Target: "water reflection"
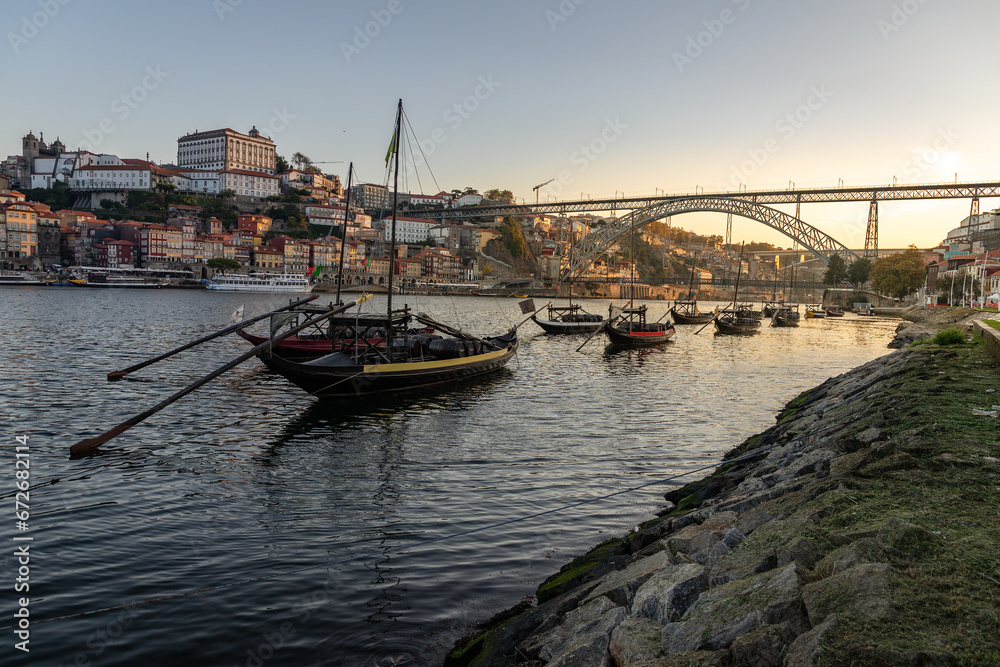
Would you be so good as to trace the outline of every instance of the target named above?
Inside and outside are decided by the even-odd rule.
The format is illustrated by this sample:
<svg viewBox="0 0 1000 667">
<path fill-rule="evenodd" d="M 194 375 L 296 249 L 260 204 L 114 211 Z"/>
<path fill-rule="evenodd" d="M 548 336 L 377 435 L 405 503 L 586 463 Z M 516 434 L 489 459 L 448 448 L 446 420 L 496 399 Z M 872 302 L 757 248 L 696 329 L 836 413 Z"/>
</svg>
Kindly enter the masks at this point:
<svg viewBox="0 0 1000 667">
<path fill-rule="evenodd" d="M 108 385 L 105 373 L 222 327 L 243 296 L 172 293 L 116 296 L 122 303 L 109 310 L 98 295 L 52 291 L 37 300 L 11 295 L 11 326 L 0 333 L 0 359 L 38 384 L 34 389 L 13 381 L 0 385 L 0 410 L 33 434 L 33 479 L 63 481 L 32 492 L 32 514 L 52 551 L 40 589 L 47 617 L 325 563 L 338 565 L 146 607 L 141 620 L 103 658 L 118 664 L 242 664 L 291 615 L 297 634 L 266 664 L 430 664 L 438 661 L 468 625 L 516 602 L 566 561 L 658 507 L 665 489 L 654 489 L 560 516 L 558 521 L 526 522 L 417 549 L 403 547 L 627 488 L 715 462 L 722 452 L 773 422 L 774 412 L 800 391 L 884 353 L 895 323 L 875 318 L 808 323 L 796 330 L 723 340 L 684 326 L 666 347 L 609 351 L 598 338 L 576 353 L 584 338 L 547 336 L 525 329 L 518 357 L 499 373 L 437 389 L 349 401 L 317 401 L 253 360 L 138 426 L 84 461 L 66 461 L 68 445 L 153 405 L 192 379 L 247 350 L 243 340 L 220 340 L 186 352 L 137 376 L 156 380 Z M 516 301 L 425 298 L 418 307 L 475 331 L 496 331 L 496 322 L 522 320 Z M 53 665 L 86 649 L 86 639 L 109 621 L 96 615 L 78 621 L 39 625 L 39 662 Z M 63 362 L 52 357 L 45 332 L 55 311 L 62 319 Z M 280 297 L 255 301 L 254 313 L 285 305 Z"/>
</svg>

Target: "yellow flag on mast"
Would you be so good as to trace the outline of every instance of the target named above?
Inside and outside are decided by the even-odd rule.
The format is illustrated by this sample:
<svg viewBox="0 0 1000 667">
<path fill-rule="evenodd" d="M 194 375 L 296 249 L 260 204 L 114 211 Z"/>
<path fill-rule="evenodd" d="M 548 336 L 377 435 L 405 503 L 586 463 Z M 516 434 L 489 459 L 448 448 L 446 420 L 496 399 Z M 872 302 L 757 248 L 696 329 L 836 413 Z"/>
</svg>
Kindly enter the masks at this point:
<svg viewBox="0 0 1000 667">
<path fill-rule="evenodd" d="M 396 132 L 394 129 L 394 133 L 387 151 L 385 158 L 385 163 L 387 167 L 391 156 L 396 153 L 397 149 L 397 139 Z"/>
</svg>

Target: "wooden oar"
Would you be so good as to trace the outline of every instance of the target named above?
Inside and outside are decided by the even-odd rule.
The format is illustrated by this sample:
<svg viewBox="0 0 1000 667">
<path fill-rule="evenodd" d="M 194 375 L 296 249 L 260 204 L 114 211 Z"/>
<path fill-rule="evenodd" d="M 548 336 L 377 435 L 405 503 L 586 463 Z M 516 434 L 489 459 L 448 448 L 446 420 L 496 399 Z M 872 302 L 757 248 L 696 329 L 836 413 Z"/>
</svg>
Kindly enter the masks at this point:
<svg viewBox="0 0 1000 667">
<path fill-rule="evenodd" d="M 527 317 L 516 325 L 514 328 L 516 329 L 527 322 L 527 321 L 531 319 L 539 312 L 547 307 L 551 306 L 552 302 L 550 302 L 545 305 L 537 309 Z"/>
<path fill-rule="evenodd" d="M 694 334 L 696 335 L 698 334 L 716 320 L 719 316 L 725 310 L 721 311 L 717 311 L 713 318 L 712 318 L 701 328 Z M 729 306 L 734 306 L 736 302 L 730 304 L 725 308 L 729 308 Z"/>
<path fill-rule="evenodd" d="M 108 373 L 106 378 L 110 381 L 119 380 L 126 375 L 140 369 L 158 362 L 176 354 L 218 337 L 226 335 L 255 322 L 280 312 L 288 310 L 317 299 L 319 295 L 312 296 L 293 302 L 286 306 L 238 323 L 165 353 L 124 369 Z"/>
<path fill-rule="evenodd" d="M 289 330 L 256 346 L 248 352 L 238 357 L 174 394 L 152 408 L 131 418 L 111 429 L 96 437 L 79 441 L 70 448 L 71 454 L 78 454 L 93 450 L 129 429 L 215 378 L 284 339 L 299 332 L 315 323 L 339 314 L 354 306 L 355 301 L 344 305 L 336 307 L 327 312 Z"/>
<path fill-rule="evenodd" d="M 576 350 L 578 352 L 594 337 L 599 333 L 604 331 L 608 324 L 618 319 L 621 315 L 610 318 L 610 317 L 602 322 L 601 326 L 594 331 Z"/>
</svg>

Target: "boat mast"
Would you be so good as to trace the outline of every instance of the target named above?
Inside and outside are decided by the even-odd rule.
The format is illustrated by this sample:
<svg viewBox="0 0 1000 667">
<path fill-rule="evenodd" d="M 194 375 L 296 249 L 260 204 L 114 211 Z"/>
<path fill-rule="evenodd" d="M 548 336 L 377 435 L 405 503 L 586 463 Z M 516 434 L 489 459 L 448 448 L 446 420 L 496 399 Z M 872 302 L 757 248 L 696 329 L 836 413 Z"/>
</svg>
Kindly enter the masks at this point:
<svg viewBox="0 0 1000 667">
<path fill-rule="evenodd" d="M 572 263 L 575 246 L 575 235 L 573 231 L 573 223 L 569 221 L 569 231 L 571 238 L 571 243 L 569 259 L 569 265 L 570 269 L 568 277 L 569 295 L 569 300 L 570 312 L 572 312 L 573 285 L 572 280 Z"/>
<path fill-rule="evenodd" d="M 634 281 L 635 255 L 635 224 L 633 221 L 631 229 L 630 258 L 630 298 L 629 300 L 630 306 L 634 307 L 635 285 Z"/>
<path fill-rule="evenodd" d="M 693 285 L 695 269 L 697 257 L 695 255 L 692 259 L 691 276 L 690 274 L 689 288 L 688 299 L 695 302 L 694 296 Z"/>
<path fill-rule="evenodd" d="M 741 243 L 741 250 L 738 261 L 738 267 L 736 280 L 735 284 L 733 304 L 735 309 L 738 311 L 738 290 L 742 269 L 743 243 Z"/>
<path fill-rule="evenodd" d="M 349 162 L 348 183 L 345 209 L 344 224 L 342 230 L 342 241 L 340 251 L 340 258 L 338 272 L 336 299 L 337 305 L 341 304 L 341 293 L 343 276 L 344 256 L 346 245 L 346 239 L 349 216 L 349 211 L 351 200 L 351 190 L 353 166 L 353 162 Z"/>
<path fill-rule="evenodd" d="M 396 124 L 393 137 L 394 161 L 394 184 L 392 204 L 392 211 L 390 233 L 389 268 L 387 303 L 388 316 L 387 333 L 387 349 L 390 355 L 392 350 L 393 327 L 392 312 L 393 279 L 394 269 L 394 261 L 396 249 L 396 232 L 397 214 L 399 151 L 401 135 L 402 102 L 401 97 L 398 102 Z"/>
</svg>

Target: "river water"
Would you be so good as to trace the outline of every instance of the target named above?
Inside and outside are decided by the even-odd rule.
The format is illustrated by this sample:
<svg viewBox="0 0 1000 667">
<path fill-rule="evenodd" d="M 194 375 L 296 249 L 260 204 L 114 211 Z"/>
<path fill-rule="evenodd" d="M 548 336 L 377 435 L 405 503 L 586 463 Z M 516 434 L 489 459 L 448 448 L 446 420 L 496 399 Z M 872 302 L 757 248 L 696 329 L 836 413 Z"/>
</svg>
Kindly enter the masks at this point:
<svg viewBox="0 0 1000 667">
<path fill-rule="evenodd" d="M 196 291 L 108 291 L 71 288 L 6 288 L 0 294 L 4 322 L 0 335 L 0 412 L 4 458 L 0 489 L 8 514 L 0 516 L 3 626 L 9 625 L 22 595 L 30 596 L 30 654 L 14 650 L 14 630 L 4 629 L 0 663 L 39 665 L 435 665 L 470 626 L 519 601 L 570 558 L 652 516 L 666 491 L 704 473 L 548 515 L 409 548 L 415 545 L 669 478 L 716 463 L 725 451 L 772 424 L 775 413 L 799 392 L 885 353 L 897 322 L 881 318 L 806 319 L 798 329 L 770 329 L 749 337 L 720 337 L 683 325 L 667 347 L 612 353 L 598 338 L 576 353 L 584 337 L 546 337 L 531 321 L 521 328 L 521 351 L 504 371 L 485 379 L 403 399 L 317 402 L 252 359 L 102 447 L 100 454 L 71 461 L 68 447 L 140 412 L 249 348 L 239 337 L 219 339 L 138 372 L 129 380 L 109 384 L 106 374 L 222 328 L 242 302 L 251 316 L 288 303 L 282 295 L 214 294 Z M 499 333 L 522 319 L 515 299 L 406 296 L 411 308 L 476 333 Z M 31 481 L 29 529 L 14 530 L 15 437 L 27 435 Z M 13 549 L 26 544 L 30 547 L 30 593 L 12 592 L 19 566 Z M 591 312 L 607 312 L 607 301 L 585 302 Z M 649 302 L 655 320 L 668 304 Z"/>
</svg>

